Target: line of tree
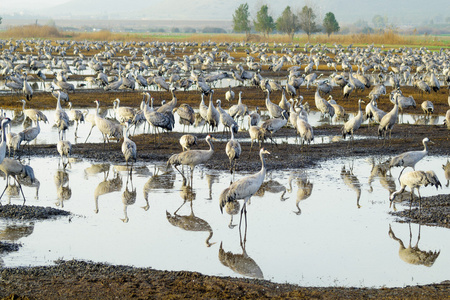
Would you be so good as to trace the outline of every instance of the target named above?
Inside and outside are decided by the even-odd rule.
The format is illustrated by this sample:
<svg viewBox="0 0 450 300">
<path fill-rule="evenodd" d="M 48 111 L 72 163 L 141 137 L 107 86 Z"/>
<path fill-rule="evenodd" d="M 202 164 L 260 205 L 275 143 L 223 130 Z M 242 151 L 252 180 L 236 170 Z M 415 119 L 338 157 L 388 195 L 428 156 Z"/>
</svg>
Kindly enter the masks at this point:
<svg viewBox="0 0 450 300">
<path fill-rule="evenodd" d="M 329 37 L 332 33 L 339 32 L 340 28 L 335 16 L 332 12 L 327 12 L 323 20 L 321 26 L 316 23 L 317 16 L 313 8 L 306 5 L 298 12 L 294 13 L 288 5 L 275 22 L 269 11 L 269 7 L 266 5 L 262 5 L 258 11 L 254 20 L 253 18 L 253 29 L 257 32 L 261 33 L 266 37 L 275 30 L 281 33 L 287 34 L 292 40 L 295 33 L 301 30 L 307 34 L 309 39 L 311 34 L 322 31 L 326 33 Z M 248 4 L 245 3 L 238 6 L 233 15 L 233 32 L 244 33 L 249 35 L 252 29 Z"/>
</svg>

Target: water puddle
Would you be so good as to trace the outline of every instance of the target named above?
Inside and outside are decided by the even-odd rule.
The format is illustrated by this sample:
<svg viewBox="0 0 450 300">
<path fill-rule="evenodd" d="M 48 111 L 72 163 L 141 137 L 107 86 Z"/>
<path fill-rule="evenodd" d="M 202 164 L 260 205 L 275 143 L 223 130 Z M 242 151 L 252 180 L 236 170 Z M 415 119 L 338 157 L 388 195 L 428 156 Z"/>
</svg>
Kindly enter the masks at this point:
<svg viewBox="0 0 450 300">
<path fill-rule="evenodd" d="M 442 228 L 395 222 L 396 218 L 388 214 L 393 208 L 389 206 L 389 192 L 399 188 L 397 179 L 400 169 L 392 169 L 392 176 L 383 176 L 366 158 L 330 160 L 313 169 L 276 171 L 269 171 L 262 189 L 252 199 L 248 206 L 246 239 L 245 244 L 239 233 L 239 211 L 241 203 L 226 208 L 221 215 L 218 199 L 220 194 L 229 184 L 231 174 L 197 167 L 194 173 L 193 187 L 185 186 L 179 173 L 161 163 L 138 163 L 130 180 L 124 167 L 106 164 L 92 164 L 88 161 L 73 161 L 67 170 L 58 169 L 58 157 L 49 158 L 32 158 L 30 163 L 40 183 L 39 187 L 23 186 L 27 204 L 61 208 L 73 212 L 73 216 L 44 221 L 0 220 L 1 239 L 22 244 L 19 251 L 3 255 L 2 263 L 4 267 L 48 265 L 59 259 L 78 259 L 167 270 L 188 270 L 210 275 L 264 278 L 275 282 L 299 284 L 305 286 L 391 287 L 432 283 L 447 280 L 450 261 L 450 231 Z M 417 164 L 417 169 L 433 169 L 444 185 L 438 192 L 432 187 L 421 188 L 422 196 L 449 193 L 442 167 L 447 158 L 428 156 Z M 23 200 L 15 189 L 11 187 L 2 199 L 2 203 L 22 204 Z M 414 263 L 401 249 L 401 245 L 414 247 L 418 241 L 418 246 L 412 251 L 428 258 Z M 396 209 L 408 209 L 409 205 L 396 203 Z M 388 157 L 379 157 L 374 159 L 378 163 L 385 161 Z M 246 174 L 236 174 L 237 179 Z"/>
</svg>

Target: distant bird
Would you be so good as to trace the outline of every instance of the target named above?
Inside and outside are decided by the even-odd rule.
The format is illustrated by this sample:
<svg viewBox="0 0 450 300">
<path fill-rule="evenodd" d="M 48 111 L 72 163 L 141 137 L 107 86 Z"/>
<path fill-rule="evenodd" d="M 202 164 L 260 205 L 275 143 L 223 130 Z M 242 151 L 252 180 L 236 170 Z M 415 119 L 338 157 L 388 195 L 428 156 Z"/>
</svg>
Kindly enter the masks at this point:
<svg viewBox="0 0 450 300">
<path fill-rule="evenodd" d="M 342 129 L 342 135 L 345 140 L 347 134 L 351 134 L 351 140 L 355 139 L 354 138 L 354 132 L 359 129 L 363 121 L 363 114 L 361 106 L 361 103 L 364 103 L 364 101 L 360 99 L 358 101 L 358 111 L 357 115 L 350 119 L 346 122 L 345 123 Z"/>
<path fill-rule="evenodd" d="M 274 142 L 273 138 L 273 134 L 286 125 L 288 121 L 288 117 L 287 113 L 284 109 L 281 115 L 283 117 L 281 118 L 275 118 L 264 121 L 262 125 L 261 124 L 261 128 L 265 129 L 266 131 L 270 133 L 270 138 L 272 142 Z"/>
<path fill-rule="evenodd" d="M 68 102 L 69 108 L 68 114 L 69 120 L 76 123 L 75 136 L 76 138 L 77 136 L 77 132 L 79 124 L 80 123 L 84 123 L 84 115 L 82 111 L 75 109 L 72 108 L 72 102 Z"/>
<path fill-rule="evenodd" d="M 209 146 L 209 150 L 192 150 L 184 151 L 180 153 L 172 155 L 168 160 L 167 163 L 168 166 L 174 166 L 177 171 L 182 175 L 183 179 L 186 179 L 184 175 L 177 167 L 179 165 L 187 165 L 190 167 L 191 175 L 191 184 L 193 177 L 193 173 L 195 166 L 208 162 L 214 153 L 214 149 L 211 141 L 216 139 L 208 135 L 205 140 Z"/>
<path fill-rule="evenodd" d="M 259 107 L 256 107 L 254 112 L 250 114 L 249 113 L 249 118 L 248 120 L 249 124 L 249 128 L 251 126 L 257 126 L 259 123 L 261 119 L 259 111 Z"/>
<path fill-rule="evenodd" d="M 98 100 L 95 100 L 94 103 L 96 103 L 97 108 L 96 108 L 94 117 L 95 121 L 95 124 L 102 134 L 103 136 L 104 143 L 109 142 L 109 141 L 108 137 L 113 136 L 114 136 L 117 129 L 114 123 L 104 118 L 99 115 L 99 106 L 100 104 Z"/>
<path fill-rule="evenodd" d="M 128 107 L 120 106 L 120 99 L 116 98 L 113 103 L 114 110 L 116 119 L 120 122 L 118 123 L 124 124 L 127 122 L 132 122 L 135 116 L 136 112 L 136 110 L 130 107 Z"/>
<path fill-rule="evenodd" d="M 262 143 L 266 138 L 267 130 L 263 128 L 256 126 L 250 126 L 249 130 L 248 131 L 250 136 L 251 142 L 251 146 L 250 153 L 252 150 L 253 142 L 257 140 L 260 148 L 261 148 Z"/>
<path fill-rule="evenodd" d="M 434 111 L 434 106 L 432 102 L 427 100 L 422 102 L 421 107 L 425 115 L 427 116 L 431 115 Z"/>
<path fill-rule="evenodd" d="M 247 212 L 246 207 L 247 203 L 252 196 L 258 191 L 264 181 L 266 173 L 266 166 L 264 156 L 264 154 L 271 154 L 263 148 L 262 147 L 259 153 L 261 161 L 262 166 L 260 171 L 254 174 L 240 179 L 231 184 L 227 189 L 229 190 L 225 193 L 223 191 L 219 200 L 219 206 L 222 213 L 224 205 L 228 202 L 243 199 L 244 203 L 240 215 L 240 228 L 242 220 L 242 215 L 245 214 L 245 222 L 247 225 Z"/>
<path fill-rule="evenodd" d="M 229 89 L 228 90 L 225 94 L 225 99 L 229 102 L 235 99 L 235 92 L 231 89 L 231 85 L 229 85 Z"/>
<path fill-rule="evenodd" d="M 189 134 L 184 134 L 186 135 L 181 136 L 179 141 L 183 151 L 185 151 L 190 150 L 190 149 L 193 145 L 197 145 L 197 137 L 193 135 Z"/>
<path fill-rule="evenodd" d="M 230 107 L 228 111 L 228 112 L 230 115 L 232 117 L 237 120 L 237 119 L 241 118 L 241 121 L 248 113 L 248 109 L 247 105 L 243 104 L 242 101 L 242 91 L 239 92 L 239 97 L 238 102 L 237 104 Z M 242 121 L 241 123 L 242 126 Z"/>
<path fill-rule="evenodd" d="M 419 207 L 421 206 L 420 201 L 421 200 L 420 189 L 421 186 L 425 186 L 425 187 L 429 185 L 434 186 L 438 189 L 438 187 L 442 187 L 440 182 L 436 175 L 433 171 L 424 171 L 418 170 L 416 171 L 411 171 L 404 174 L 400 177 L 401 188 L 390 195 L 390 202 L 394 201 L 397 195 L 404 192 L 406 187 L 409 187 L 411 191 L 411 204 L 413 200 L 414 190 L 416 188 L 419 196 Z"/>
<path fill-rule="evenodd" d="M 68 141 L 63 140 L 59 140 L 57 144 L 57 150 L 60 155 L 64 170 L 66 168 L 67 164 L 71 163 L 69 161 L 72 149 L 72 146 L 70 142 Z M 64 163 L 64 157 L 68 158 L 67 159 L 67 163 Z"/>
<path fill-rule="evenodd" d="M 25 177 L 29 177 L 32 184 L 35 180 L 34 172 L 31 166 L 21 164 L 18 160 L 8 158 L 4 158 L 0 165 L 0 169 L 6 176 L 6 185 L 4 190 L 0 196 L 0 200 L 9 185 L 10 185 L 9 181 L 11 176 L 16 181 L 19 186 L 21 192 L 25 203 L 26 200 L 20 183 L 17 176 Z"/>
<path fill-rule="evenodd" d="M 336 102 L 330 94 L 328 98 L 330 100 L 326 101 L 332 106 L 335 112 L 336 120 L 338 120 L 342 119 L 346 116 L 345 109 L 340 105 L 336 103 Z"/>
<path fill-rule="evenodd" d="M 427 138 L 427 137 L 422 140 L 423 146 L 424 144 L 424 149 L 420 151 L 411 151 L 405 152 L 397 156 L 393 157 L 390 161 L 389 166 L 390 168 L 395 167 L 403 167 L 402 171 L 400 172 L 399 177 L 406 168 L 409 167 L 413 168 L 413 170 L 415 170 L 415 166 L 417 162 L 424 158 L 428 153 L 428 149 L 427 144 L 430 143 L 434 143 Z"/>
<path fill-rule="evenodd" d="M 179 123 L 183 125 L 183 131 L 184 133 L 185 125 L 189 126 L 194 124 L 195 120 L 195 114 L 194 110 L 189 104 L 185 103 L 182 103 L 177 109 L 176 106 L 173 110 L 173 113 L 177 112 L 179 116 Z"/>
<path fill-rule="evenodd" d="M 234 123 L 231 127 L 231 137 L 229 141 L 227 142 L 226 146 L 225 151 L 230 161 L 230 172 L 232 175 L 234 170 L 235 172 L 236 165 L 236 161 L 240 156 L 242 152 L 240 144 L 234 137 L 234 133 L 236 125 Z"/>
<path fill-rule="evenodd" d="M 312 126 L 304 119 L 299 116 L 297 116 L 296 125 L 296 130 L 300 137 L 302 145 L 305 143 L 310 144 L 314 139 L 314 134 Z"/>
<path fill-rule="evenodd" d="M 389 129 L 389 138 L 390 140 L 391 136 L 392 129 L 396 122 L 397 122 L 398 112 L 399 111 L 398 102 L 397 98 L 394 99 L 395 103 L 393 109 L 385 115 L 382 118 L 379 125 L 378 130 L 378 135 L 379 137 L 384 136 L 382 137 L 386 138 L 386 134 Z"/>
<path fill-rule="evenodd" d="M 224 128 L 224 133 L 228 128 L 231 132 L 231 130 L 235 130 L 236 134 L 238 131 L 238 125 L 231 115 L 229 115 L 221 106 L 221 101 L 219 98 L 216 102 L 217 111 L 219 112 L 220 120 Z M 234 124 L 234 128 L 233 126 Z"/>
<path fill-rule="evenodd" d="M 128 134 L 129 128 L 129 124 L 127 121 L 125 128 L 124 126 L 123 135 L 124 139 L 122 143 L 121 149 L 125 159 L 127 167 L 129 163 L 131 160 L 130 176 L 132 173 L 133 162 L 136 162 L 137 153 L 136 146 L 135 142 L 130 139 L 129 140 Z"/>
<path fill-rule="evenodd" d="M 209 125 L 209 129 L 212 130 L 217 129 L 220 121 L 220 115 L 218 111 L 214 106 L 212 98 L 213 98 L 214 90 L 211 90 L 210 92 L 210 96 L 209 105 L 207 111 L 206 118 L 207 116 L 206 121 Z"/>
<path fill-rule="evenodd" d="M 6 127 L 11 123 L 11 119 L 9 118 L 3 118 L 1 122 L 1 133 L 0 152 L 0 164 L 6 156 L 7 141 L 6 140 Z"/>
<path fill-rule="evenodd" d="M 376 101 L 372 99 L 366 106 L 365 111 L 365 118 L 368 119 L 372 120 L 378 123 L 380 123 L 385 114 L 387 113 L 377 107 L 376 102 Z"/>
<path fill-rule="evenodd" d="M 55 124 L 58 129 L 58 133 L 59 137 L 60 140 L 64 140 L 65 136 L 65 131 L 68 129 L 69 125 L 69 117 L 66 112 L 62 109 L 60 101 L 60 92 L 58 92 L 58 96 L 56 108 L 55 113 Z"/>
<path fill-rule="evenodd" d="M 24 142 L 29 145 L 30 142 L 36 139 L 40 132 L 39 120 L 35 120 L 36 126 L 32 127 L 30 127 L 22 131 L 18 134 L 20 137 L 20 143 Z"/>
<path fill-rule="evenodd" d="M 27 100 L 27 101 L 31 101 L 31 100 L 33 96 L 33 90 L 27 80 L 27 73 L 23 74 L 25 75 L 24 78 L 22 91 Z"/>
<path fill-rule="evenodd" d="M 38 119 L 41 121 L 43 121 L 47 124 L 48 120 L 45 114 L 41 111 L 37 109 L 25 109 L 26 103 L 27 102 L 23 99 L 20 101 L 23 103 L 22 110 L 26 118 L 27 118 L 33 121 L 37 121 L 35 120 Z"/>
<path fill-rule="evenodd" d="M 323 115 L 329 115 L 331 119 L 333 117 L 335 113 L 334 109 L 331 105 L 331 104 L 327 102 L 324 98 L 320 96 L 319 92 L 319 88 L 317 88 L 315 94 L 315 103 L 316 107 L 322 114 Z"/>
<path fill-rule="evenodd" d="M 267 90 L 267 96 L 265 102 L 267 110 L 268 108 L 269 113 L 272 118 L 278 118 L 282 117 L 282 115 L 283 109 L 275 103 L 271 102 L 270 97 L 270 92 L 271 91 Z"/>
</svg>

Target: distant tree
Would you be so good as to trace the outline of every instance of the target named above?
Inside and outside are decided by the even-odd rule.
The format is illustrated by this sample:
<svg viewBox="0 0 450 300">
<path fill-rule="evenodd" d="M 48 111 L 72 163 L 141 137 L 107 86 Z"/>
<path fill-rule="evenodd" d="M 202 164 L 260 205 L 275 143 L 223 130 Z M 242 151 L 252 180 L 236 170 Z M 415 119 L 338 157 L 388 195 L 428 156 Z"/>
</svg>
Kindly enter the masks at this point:
<svg viewBox="0 0 450 300">
<path fill-rule="evenodd" d="M 299 21 L 300 27 L 308 36 L 308 41 L 309 39 L 311 34 L 312 34 L 321 30 L 318 27 L 315 22 L 316 16 L 312 8 L 305 5 L 299 14 Z"/>
<path fill-rule="evenodd" d="M 276 29 L 280 32 L 288 34 L 288 36 L 292 39 L 293 39 L 295 32 L 299 30 L 300 29 L 298 17 L 293 13 L 292 12 L 290 6 L 287 6 L 278 19 L 277 18 L 276 25 Z"/>
<path fill-rule="evenodd" d="M 248 35 L 251 29 L 250 25 L 249 16 L 250 18 L 249 8 L 247 3 L 243 4 L 241 4 L 235 11 L 233 15 L 233 31 L 238 32 L 244 32 Z"/>
<path fill-rule="evenodd" d="M 332 12 L 328 12 L 325 16 L 324 20 L 323 21 L 323 27 L 325 32 L 327 33 L 328 37 L 334 32 L 338 32 L 340 29 L 339 23 L 336 21 L 335 16 Z"/>
<path fill-rule="evenodd" d="M 387 16 L 375 15 L 372 20 L 372 22 L 374 25 L 374 27 L 378 29 L 382 29 L 386 28 L 388 21 L 388 20 Z"/>
<path fill-rule="evenodd" d="M 191 27 L 185 27 L 183 31 L 186 33 L 196 33 L 196 29 Z"/>
<path fill-rule="evenodd" d="M 0 17 L 0 24 L 2 24 L 2 17 Z"/>
<path fill-rule="evenodd" d="M 172 33 L 180 33 L 180 29 L 177 27 L 173 27 L 171 30 Z"/>
<path fill-rule="evenodd" d="M 273 19 L 268 13 L 268 6 L 266 5 L 262 5 L 260 9 L 257 13 L 256 19 L 253 21 L 255 30 L 258 32 L 262 32 L 264 36 L 269 36 L 269 35 L 275 28 L 276 27 Z"/>
</svg>

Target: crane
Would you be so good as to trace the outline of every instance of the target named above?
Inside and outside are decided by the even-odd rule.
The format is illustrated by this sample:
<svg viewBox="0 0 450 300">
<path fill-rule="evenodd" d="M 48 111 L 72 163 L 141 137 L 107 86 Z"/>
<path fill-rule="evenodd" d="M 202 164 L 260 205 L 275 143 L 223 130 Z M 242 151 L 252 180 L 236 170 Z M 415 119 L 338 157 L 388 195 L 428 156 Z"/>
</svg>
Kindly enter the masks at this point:
<svg viewBox="0 0 450 300">
<path fill-rule="evenodd" d="M 191 172 L 191 184 L 193 179 L 193 172 L 196 165 L 207 163 L 214 153 L 214 149 L 211 140 L 216 140 L 208 134 L 205 140 L 209 146 L 209 150 L 192 150 L 184 151 L 180 153 L 172 155 L 167 162 L 168 167 L 170 165 L 174 166 L 177 171 L 181 174 L 184 180 L 186 180 L 184 174 L 176 167 L 179 165 L 189 165 Z"/>
<path fill-rule="evenodd" d="M 226 146 L 225 151 L 230 161 L 230 173 L 233 174 L 233 170 L 235 170 L 236 165 L 236 161 L 240 156 L 242 152 L 240 144 L 234 137 L 234 131 L 238 129 L 236 129 L 237 125 L 233 124 L 232 126 L 231 124 L 231 137 L 229 141 L 227 142 Z"/>
<path fill-rule="evenodd" d="M 63 140 L 59 140 L 57 144 L 57 150 L 60 155 L 63 166 L 63 169 L 65 169 L 68 163 L 69 165 L 70 161 L 69 161 L 72 149 L 72 144 L 68 141 Z M 64 163 L 64 157 L 68 158 L 67 159 L 67 163 Z"/>
<path fill-rule="evenodd" d="M 269 154 L 271 153 L 263 148 L 261 148 L 259 153 L 261 161 L 261 170 L 258 172 L 240 179 L 234 182 L 227 188 L 228 190 L 225 194 L 223 191 L 219 200 L 219 206 L 222 213 L 223 209 L 227 202 L 244 199 L 244 203 L 240 213 L 240 221 L 239 228 L 241 227 L 242 219 L 242 215 L 245 214 L 245 223 L 247 228 L 247 212 L 246 207 L 247 203 L 252 196 L 258 191 L 264 181 L 266 173 L 266 166 L 264 156 L 264 154 Z"/>
<path fill-rule="evenodd" d="M 416 188 L 419 196 L 419 207 L 421 206 L 420 201 L 421 200 L 420 189 L 421 186 L 429 186 L 427 185 L 435 186 L 437 190 L 439 186 L 442 187 L 440 182 L 433 170 L 427 171 L 415 170 L 406 173 L 400 176 L 400 182 L 401 186 L 400 189 L 391 194 L 389 200 L 390 198 L 391 203 L 394 201 L 397 195 L 404 192 L 407 186 L 411 191 L 411 200 L 410 205 L 412 204 L 414 192 Z"/>
<path fill-rule="evenodd" d="M 11 123 L 11 119 L 9 118 L 3 118 L 1 122 L 1 133 L 0 152 L 0 164 L 6 156 L 7 141 L 6 140 L 6 127 Z"/>
<path fill-rule="evenodd" d="M 354 138 L 354 132 L 359 129 L 362 123 L 363 119 L 363 114 L 361 106 L 361 103 L 364 103 L 364 101 L 360 99 L 358 101 L 358 114 L 346 122 L 345 123 L 342 129 L 342 134 L 344 139 L 345 139 L 347 134 L 351 134 L 351 139 L 353 142 Z"/>
<path fill-rule="evenodd" d="M 127 167 L 128 167 L 129 161 L 132 160 L 136 163 L 136 157 L 137 153 L 136 146 L 135 142 L 130 139 L 129 139 L 128 135 L 129 127 L 129 123 L 127 122 L 125 127 L 124 128 L 123 136 L 124 138 L 121 148 L 123 154 L 126 162 Z M 131 162 L 130 175 L 131 177 L 132 171 L 133 162 Z"/>
<path fill-rule="evenodd" d="M 30 165 L 24 165 L 17 160 L 12 159 L 8 158 L 4 158 L 0 166 L 0 170 L 5 174 L 6 178 L 6 184 L 5 188 L 0 196 L 0 200 L 4 193 L 10 184 L 9 185 L 9 181 L 11 176 L 17 183 L 19 187 L 22 194 L 24 201 L 24 205 L 26 200 L 20 183 L 17 176 L 25 177 L 29 177 L 32 184 L 35 180 L 34 171 Z"/>
<path fill-rule="evenodd" d="M 428 153 L 428 149 L 427 144 L 430 143 L 435 143 L 431 141 L 430 141 L 428 137 L 425 137 L 422 141 L 423 146 L 424 144 L 424 149 L 420 151 L 411 151 L 405 152 L 392 158 L 390 161 L 389 166 L 390 168 L 395 167 L 403 167 L 402 171 L 400 172 L 399 177 L 406 168 L 409 167 L 413 168 L 413 170 L 415 170 L 415 166 L 417 162 L 424 158 Z"/>
<path fill-rule="evenodd" d="M 19 100 L 23 103 L 22 110 L 25 117 L 33 121 L 37 121 L 35 120 L 38 119 L 41 121 L 43 121 L 47 124 L 48 120 L 45 114 L 41 111 L 37 109 L 25 109 L 26 103 L 27 102 L 23 99 L 21 100 Z"/>
<path fill-rule="evenodd" d="M 69 118 L 66 112 L 62 109 L 60 101 L 60 93 L 58 90 L 58 96 L 56 108 L 55 113 L 55 124 L 58 129 L 59 139 L 64 140 L 65 135 L 65 131 L 68 129 L 69 125 Z"/>
<path fill-rule="evenodd" d="M 69 109 L 68 113 L 69 121 L 76 122 L 75 137 L 77 137 L 77 132 L 79 124 L 80 123 L 84 123 L 84 121 L 85 121 L 83 112 L 79 110 L 73 109 L 72 104 L 72 102 L 68 102 Z"/>
</svg>

